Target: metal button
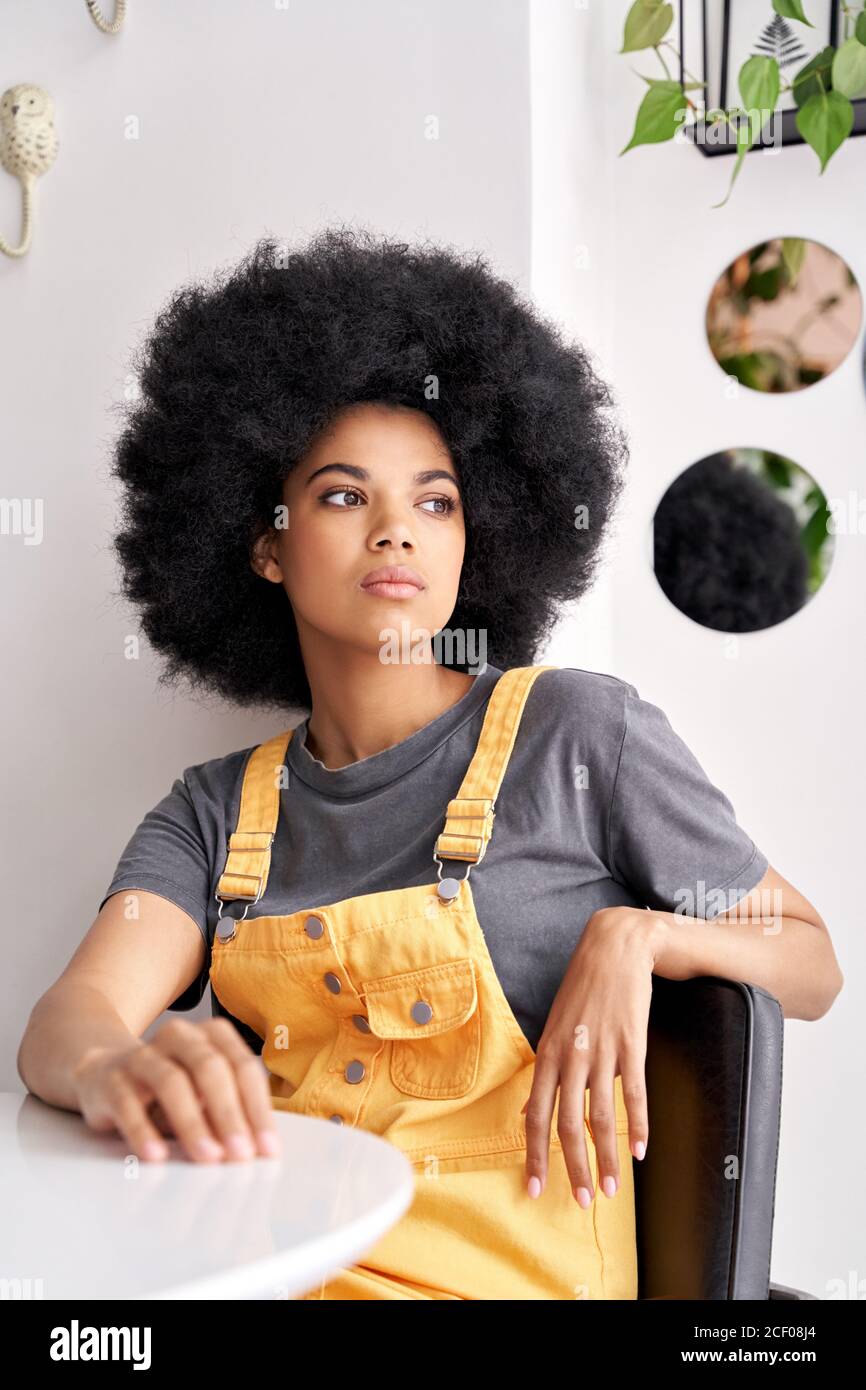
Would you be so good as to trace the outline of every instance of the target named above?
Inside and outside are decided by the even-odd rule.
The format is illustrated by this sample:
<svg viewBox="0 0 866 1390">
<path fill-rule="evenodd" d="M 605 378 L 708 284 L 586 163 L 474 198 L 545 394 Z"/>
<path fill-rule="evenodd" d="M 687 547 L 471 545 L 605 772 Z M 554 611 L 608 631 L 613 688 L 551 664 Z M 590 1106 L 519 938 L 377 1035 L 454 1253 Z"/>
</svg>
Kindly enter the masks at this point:
<svg viewBox="0 0 866 1390">
<path fill-rule="evenodd" d="M 460 889 L 460 881 L 453 878 L 444 878 L 438 884 L 437 891 L 440 898 L 446 901 L 451 901 L 459 895 Z"/>
<path fill-rule="evenodd" d="M 320 938 L 324 931 L 324 925 L 318 917 L 314 916 L 310 916 L 305 920 L 304 927 L 305 931 L 309 937 L 316 939 Z"/>
<path fill-rule="evenodd" d="M 233 939 L 236 934 L 236 924 L 233 918 L 221 918 L 217 925 L 216 934 L 220 942 L 224 943 Z"/>
<path fill-rule="evenodd" d="M 356 1084 L 364 1078 L 365 1072 L 364 1064 L 358 1060 L 354 1060 L 348 1064 L 345 1070 L 345 1079 L 352 1084 Z"/>
<path fill-rule="evenodd" d="M 415 1022 L 421 1024 L 425 1024 L 429 1022 L 433 1015 L 433 1010 L 429 1003 L 420 999 L 412 1006 L 411 1015 Z"/>
<path fill-rule="evenodd" d="M 344 1123 L 343 1119 L 339 1114 L 334 1114 L 329 1117 L 329 1120 L 335 1123 L 340 1124 Z"/>
<path fill-rule="evenodd" d="M 324 980 L 327 987 L 332 993 L 337 994 L 341 992 L 342 986 L 338 977 L 331 972 L 327 972 L 324 976 Z"/>
<path fill-rule="evenodd" d="M 352 1020 L 357 1029 L 363 1033 L 370 1033 L 371 1029 L 367 1019 L 364 1015 L 356 1014 L 352 1016 Z"/>
</svg>

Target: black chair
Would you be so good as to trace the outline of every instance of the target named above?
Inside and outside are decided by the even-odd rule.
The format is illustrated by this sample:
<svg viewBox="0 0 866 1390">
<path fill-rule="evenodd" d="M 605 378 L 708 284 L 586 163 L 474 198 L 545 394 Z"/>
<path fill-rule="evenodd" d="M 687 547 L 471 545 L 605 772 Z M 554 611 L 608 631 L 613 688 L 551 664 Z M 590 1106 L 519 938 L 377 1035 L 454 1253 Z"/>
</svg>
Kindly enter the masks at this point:
<svg viewBox="0 0 866 1390">
<path fill-rule="evenodd" d="M 634 1162 L 639 1299 L 728 1300 L 806 1300 L 814 1296 L 769 1281 L 780 1122 L 784 1018 L 778 1000 L 760 987 L 708 976 L 675 982 L 654 975 L 647 1048 L 646 1072 L 650 1135 L 645 1160 Z"/>
</svg>

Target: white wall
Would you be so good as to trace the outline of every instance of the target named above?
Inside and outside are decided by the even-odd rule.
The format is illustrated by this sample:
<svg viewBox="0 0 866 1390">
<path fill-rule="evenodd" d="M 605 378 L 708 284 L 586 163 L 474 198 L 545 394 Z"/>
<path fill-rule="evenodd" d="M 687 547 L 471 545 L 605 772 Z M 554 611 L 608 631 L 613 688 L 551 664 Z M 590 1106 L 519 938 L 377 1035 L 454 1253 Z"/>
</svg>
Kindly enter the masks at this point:
<svg viewBox="0 0 866 1390">
<path fill-rule="evenodd" d="M 564 0 L 540 0 L 530 4 L 530 44 L 532 152 L 532 293 L 538 305 L 588 350 L 599 373 L 616 391 L 617 371 L 614 337 L 617 270 L 609 238 L 611 186 L 614 168 L 599 156 L 595 133 L 604 101 L 605 65 L 599 62 L 600 9 L 573 7 Z M 585 597 L 567 610 L 541 659 L 558 664 L 614 673 L 613 565 L 601 562 L 595 585 Z M 621 522 L 616 513 L 602 547 L 612 557 Z"/>
<path fill-rule="evenodd" d="M 528 288 L 530 214 L 526 0 L 375 0 L 294 0 L 283 10 L 269 0 L 158 0 L 130 5 L 126 29 L 114 39 L 99 33 L 80 4 L 3 0 L 1 83 L 36 82 L 55 96 L 60 155 L 38 187 L 33 251 L 20 261 L 0 256 L 0 395 L 2 496 L 43 498 L 43 544 L 25 545 L 21 536 L 0 537 L 4 685 L 2 859 L 9 896 L 0 1018 L 0 1087 L 21 1089 L 14 1059 L 32 1002 L 56 977 L 92 921 L 129 834 L 187 765 L 260 741 L 282 726 L 271 716 L 157 692 L 158 661 L 143 642 L 141 660 L 126 661 L 123 645 L 138 623 L 121 599 L 111 546 L 117 498 L 107 470 L 132 347 L 177 284 L 237 258 L 265 231 L 300 241 L 328 222 L 346 218 L 407 239 L 426 237 L 487 253 L 497 271 Z M 18 241 L 19 185 L 0 169 L 0 225 L 7 240 Z M 439 139 L 425 138 L 429 115 L 439 119 Z M 140 124 L 140 139 L 124 138 L 130 116 Z M 209 1002 L 187 1017 L 207 1016 Z"/>
<path fill-rule="evenodd" d="M 533 151 L 533 291 L 601 346 L 631 437 L 630 487 L 615 528 L 614 552 L 592 623 L 575 620 L 557 633 L 556 661 L 611 671 L 633 682 L 642 696 L 661 706 L 714 780 L 728 793 L 742 822 L 778 870 L 816 905 L 832 933 L 847 982 L 832 1011 L 816 1024 L 792 1019 L 785 1026 L 784 1090 L 772 1278 L 827 1298 L 838 1280 L 866 1277 L 866 1198 L 862 1182 L 862 1048 L 857 1021 L 866 1005 L 864 932 L 859 901 L 863 840 L 863 712 L 866 707 L 866 535 L 837 535 L 831 574 L 805 609 L 768 631 L 742 635 L 730 657 L 730 638 L 688 620 L 665 598 L 652 573 L 648 531 L 656 504 L 672 480 L 691 463 L 724 446 L 753 445 L 777 449 L 809 470 L 831 498 L 866 490 L 866 402 L 861 373 L 862 336 L 844 364 L 826 380 L 797 394 L 774 398 L 743 389 L 734 400 L 705 340 L 703 320 L 709 287 L 734 254 L 769 235 L 802 235 L 827 243 L 846 259 L 866 291 L 866 138 L 854 139 L 838 152 L 820 178 L 817 157 L 805 146 L 748 154 L 727 206 L 711 210 L 726 192 L 732 159 L 704 157 L 692 144 L 645 146 L 620 157 L 645 87 L 635 73 L 663 76 L 654 54 L 619 55 L 627 0 L 531 0 Z M 569 262 L 572 247 L 589 242 L 587 270 L 575 272 Z"/>
</svg>

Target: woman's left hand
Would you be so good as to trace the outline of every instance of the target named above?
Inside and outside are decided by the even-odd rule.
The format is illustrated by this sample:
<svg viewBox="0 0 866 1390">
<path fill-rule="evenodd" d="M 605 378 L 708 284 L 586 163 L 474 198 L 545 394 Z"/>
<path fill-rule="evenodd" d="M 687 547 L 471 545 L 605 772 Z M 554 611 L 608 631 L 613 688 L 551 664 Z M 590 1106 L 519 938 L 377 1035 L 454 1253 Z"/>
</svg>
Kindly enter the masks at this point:
<svg viewBox="0 0 866 1390">
<path fill-rule="evenodd" d="M 557 1129 L 573 1192 L 581 1206 L 589 1206 L 594 1195 L 585 1139 L 585 1089 L 590 1088 L 590 1118 L 600 1186 L 608 1197 L 614 1197 L 620 1180 L 617 1146 L 614 1083 L 620 1073 L 629 1120 L 630 1149 L 636 1158 L 642 1158 L 648 1139 L 645 1063 L 654 958 L 651 915 L 646 910 L 615 906 L 599 910 L 590 917 L 559 988 L 537 1048 L 533 1084 L 525 1107 L 527 1148 L 526 1173 L 530 1196 L 541 1195 L 547 1176 L 551 1123 L 557 1088 L 560 1092 Z"/>
</svg>

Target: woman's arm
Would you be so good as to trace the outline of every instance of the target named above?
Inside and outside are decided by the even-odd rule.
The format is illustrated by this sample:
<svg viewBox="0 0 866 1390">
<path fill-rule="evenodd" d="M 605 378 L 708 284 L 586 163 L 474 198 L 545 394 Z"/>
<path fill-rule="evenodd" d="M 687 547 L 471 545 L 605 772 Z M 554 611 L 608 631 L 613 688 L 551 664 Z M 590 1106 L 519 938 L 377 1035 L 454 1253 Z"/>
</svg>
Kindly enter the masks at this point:
<svg viewBox="0 0 866 1390">
<path fill-rule="evenodd" d="M 643 1158 L 649 1132 L 645 1069 L 652 974 L 679 980 L 708 975 L 761 985 L 778 999 L 786 1016 L 815 1020 L 828 1010 L 844 982 L 827 929 L 814 907 L 770 867 L 759 884 L 729 910 L 710 920 L 670 912 L 615 906 L 599 909 L 588 921 L 555 998 L 538 1047 L 530 1095 L 525 1106 L 527 1146 L 526 1173 L 530 1196 L 539 1196 L 546 1182 L 553 1108 L 559 1090 L 558 1132 L 575 1197 L 585 1207 L 592 1201 L 593 1178 L 584 1135 L 585 1090 L 590 1088 L 590 1118 L 598 1161 L 598 1185 L 609 1196 L 615 1195 L 620 1179 L 614 1088 L 619 1073 L 629 1117 L 629 1144 L 634 1157 Z"/>
<path fill-rule="evenodd" d="M 73 1072 L 85 1060 L 101 1051 L 134 1043 L 148 1027 L 199 975 L 205 962 L 205 944 L 199 927 L 181 908 L 159 895 L 141 890 L 123 890 L 109 897 L 61 976 L 35 1003 L 16 1058 L 20 1077 L 30 1091 L 48 1103 L 67 1109 L 77 1109 Z M 137 917 L 129 918 L 130 907 L 137 909 Z"/>
<path fill-rule="evenodd" d="M 709 920 L 673 912 L 651 911 L 653 972 L 665 978 L 680 980 L 705 975 L 752 983 L 765 989 L 779 1000 L 785 1017 L 814 1021 L 826 1014 L 845 982 L 828 930 L 814 906 L 770 866 L 759 884 L 728 910 Z M 613 907 L 603 912 L 630 912 L 634 909 Z"/>
</svg>

